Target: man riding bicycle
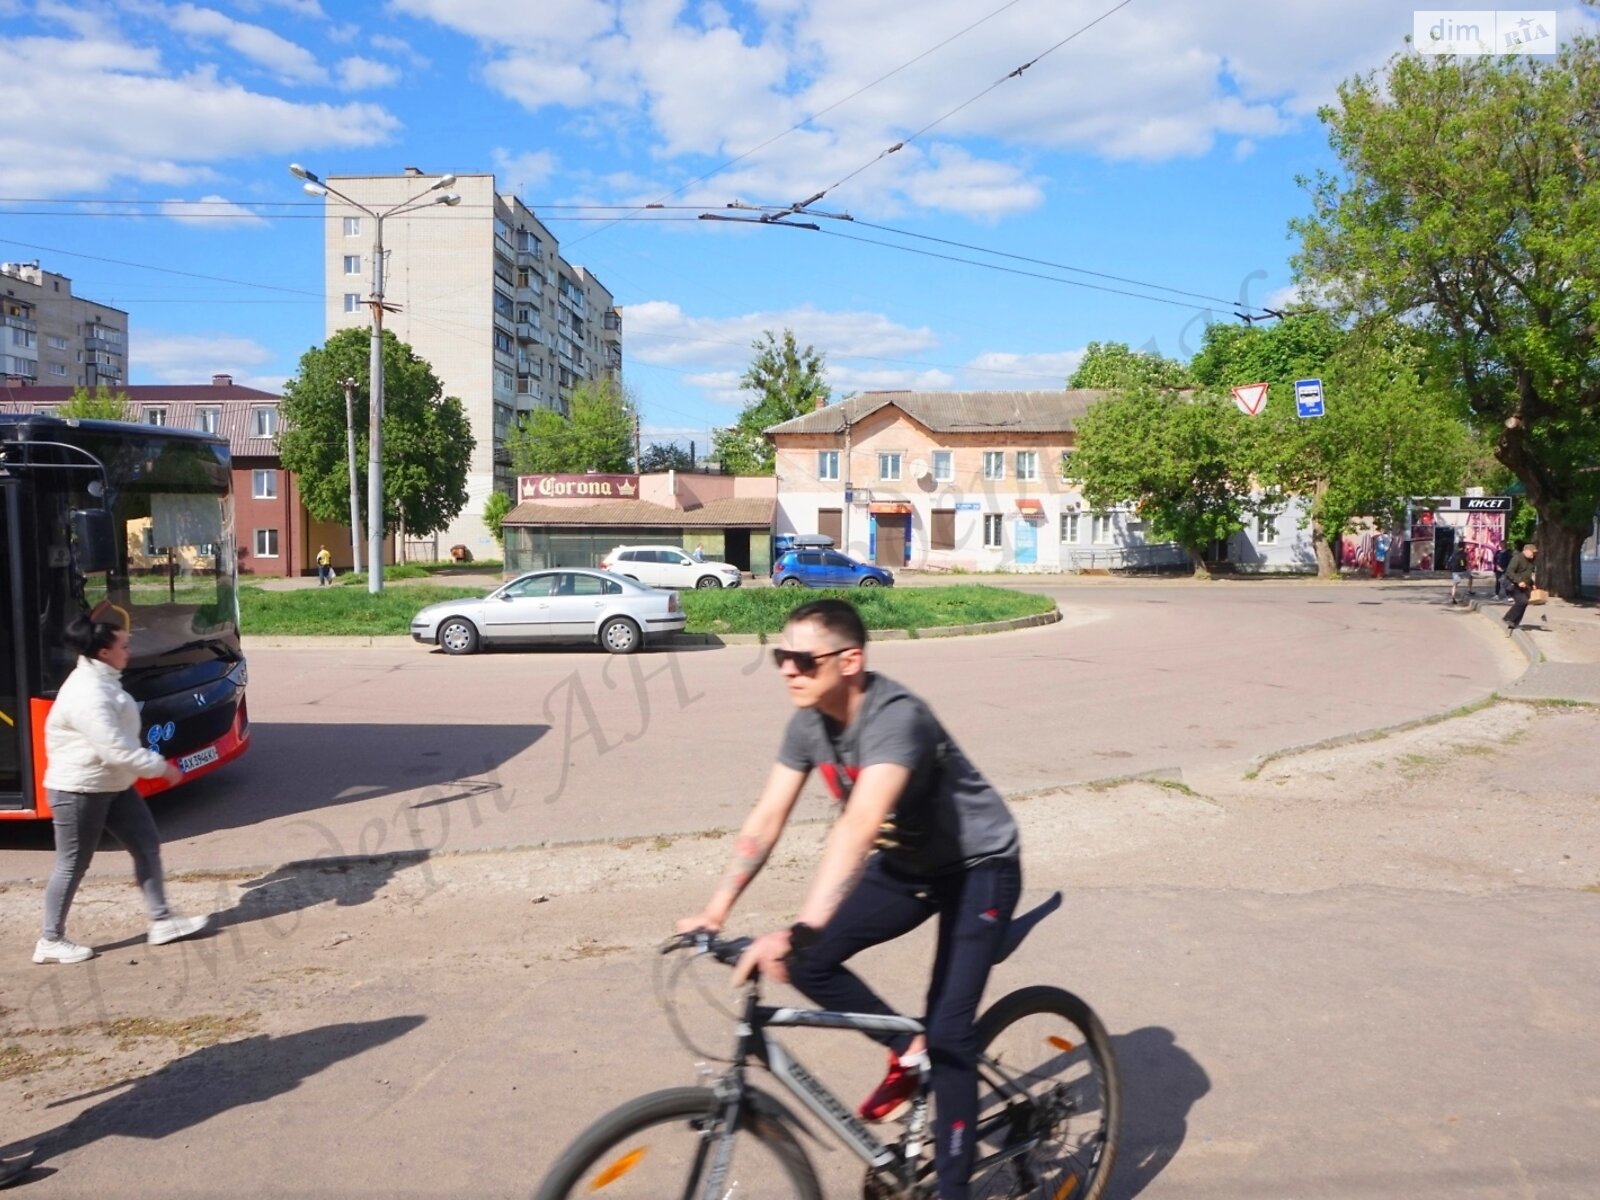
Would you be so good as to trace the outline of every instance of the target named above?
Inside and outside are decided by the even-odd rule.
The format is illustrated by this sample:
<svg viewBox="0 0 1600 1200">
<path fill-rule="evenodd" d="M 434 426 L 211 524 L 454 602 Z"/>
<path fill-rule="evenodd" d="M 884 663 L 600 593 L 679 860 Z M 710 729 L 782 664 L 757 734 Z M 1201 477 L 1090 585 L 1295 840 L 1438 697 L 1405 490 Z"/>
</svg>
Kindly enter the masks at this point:
<svg viewBox="0 0 1600 1200">
<path fill-rule="evenodd" d="M 1021 887 L 1019 831 L 1003 799 L 951 740 L 925 703 L 902 686 L 865 668 L 866 631 L 857 610 L 841 600 L 819 600 L 794 609 L 774 657 L 796 708 L 762 794 L 741 828 L 732 862 L 704 912 L 680 922 L 680 930 L 721 929 L 738 898 L 767 861 L 813 768 L 819 771 L 841 808 L 794 926 L 757 938 L 738 965 L 736 983 L 758 970 L 770 978 L 789 981 L 813 1002 L 833 1011 L 890 1014 L 894 1011 L 843 964 L 858 952 L 906 934 L 936 914 L 941 920 L 922 1036 L 869 1035 L 889 1047 L 889 1073 L 859 1111 L 874 1122 L 896 1117 L 917 1091 L 919 1070 L 929 1065 L 935 1104 L 936 1167 L 940 1200 L 966 1200 L 974 1149 L 967 1131 L 976 1127 L 978 1092 L 974 1019 L 988 976 L 1017 903 Z"/>
</svg>

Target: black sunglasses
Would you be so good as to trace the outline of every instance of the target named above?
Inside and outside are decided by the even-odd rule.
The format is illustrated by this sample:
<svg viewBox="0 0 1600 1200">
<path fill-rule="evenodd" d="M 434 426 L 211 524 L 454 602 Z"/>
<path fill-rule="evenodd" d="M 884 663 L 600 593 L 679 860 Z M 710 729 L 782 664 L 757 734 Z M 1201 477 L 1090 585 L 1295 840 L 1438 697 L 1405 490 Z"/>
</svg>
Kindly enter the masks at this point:
<svg viewBox="0 0 1600 1200">
<path fill-rule="evenodd" d="M 814 673 L 820 660 L 835 656 L 857 647 L 846 647 L 846 648 L 829 652 L 817 653 L 776 648 L 772 652 L 775 666 L 781 669 L 787 663 L 792 662 L 800 673 L 807 675 Z"/>
</svg>

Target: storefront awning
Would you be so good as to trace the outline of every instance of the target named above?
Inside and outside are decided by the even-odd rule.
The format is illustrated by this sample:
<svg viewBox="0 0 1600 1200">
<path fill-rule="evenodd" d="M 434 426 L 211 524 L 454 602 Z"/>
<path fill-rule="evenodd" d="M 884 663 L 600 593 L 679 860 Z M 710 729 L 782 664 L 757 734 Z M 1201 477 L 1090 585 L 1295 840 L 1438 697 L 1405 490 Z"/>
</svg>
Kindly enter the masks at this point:
<svg viewBox="0 0 1600 1200">
<path fill-rule="evenodd" d="M 910 515 L 914 512 L 912 505 L 908 503 L 875 502 L 870 505 L 869 510 L 872 515 Z"/>
<path fill-rule="evenodd" d="M 1042 500 L 1023 498 L 1016 501 L 1018 509 L 1023 513 L 1042 514 L 1043 510 Z"/>
</svg>

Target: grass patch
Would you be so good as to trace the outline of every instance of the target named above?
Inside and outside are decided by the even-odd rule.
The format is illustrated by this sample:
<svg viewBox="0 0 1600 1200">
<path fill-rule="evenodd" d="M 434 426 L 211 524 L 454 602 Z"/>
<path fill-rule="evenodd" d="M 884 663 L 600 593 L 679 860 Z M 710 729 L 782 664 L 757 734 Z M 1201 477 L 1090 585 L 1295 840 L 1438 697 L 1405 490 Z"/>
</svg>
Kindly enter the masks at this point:
<svg viewBox="0 0 1600 1200">
<path fill-rule="evenodd" d="M 1056 603 L 1049 597 L 981 585 L 961 585 L 947 587 L 831 590 L 796 588 L 710 589 L 687 592 L 682 595 L 689 633 L 780 633 L 792 609 L 821 597 L 844 598 L 856 606 L 869 630 L 910 630 L 992 622 L 1052 612 Z"/>
<path fill-rule="evenodd" d="M 401 584 L 372 597 L 364 588 L 315 588 L 286 591 L 268 591 L 254 586 L 240 589 L 241 628 L 244 635 L 328 635 L 375 636 L 407 634 L 412 617 L 422 608 L 439 601 L 486 595 L 485 588 L 429 584 Z"/>
<path fill-rule="evenodd" d="M 16 1043 L 0 1046 L 0 1081 L 37 1074 L 54 1060 L 79 1056 L 85 1053 L 82 1049 L 65 1047 L 52 1047 L 37 1051 L 31 1051 Z"/>
</svg>

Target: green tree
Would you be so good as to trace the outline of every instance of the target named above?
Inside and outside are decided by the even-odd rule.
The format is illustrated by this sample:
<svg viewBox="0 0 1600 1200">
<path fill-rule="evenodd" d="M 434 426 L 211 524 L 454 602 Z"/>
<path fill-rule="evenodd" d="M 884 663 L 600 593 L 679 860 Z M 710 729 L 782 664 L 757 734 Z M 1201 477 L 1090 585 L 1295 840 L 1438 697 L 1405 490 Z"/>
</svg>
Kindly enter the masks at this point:
<svg viewBox="0 0 1600 1200">
<path fill-rule="evenodd" d="M 383 336 L 385 392 L 383 431 L 384 530 L 402 522 L 407 532 L 422 535 L 444 529 L 467 504 L 466 478 L 474 441 L 462 402 L 446 396 L 430 365 L 387 330 Z M 365 500 L 368 433 L 367 407 L 370 334 L 365 329 L 353 328 L 335 333 L 323 346 L 310 348 L 300 359 L 296 376 L 285 385 L 281 407 L 283 427 L 279 440 L 283 466 L 298 476 L 300 494 L 308 510 L 321 521 L 348 521 L 349 488 L 343 379 L 354 378 L 358 398 L 356 432 L 360 496 Z"/>
<path fill-rule="evenodd" d="M 1425 354 L 1415 334 L 1392 321 L 1369 321 L 1348 334 L 1326 313 L 1296 314 L 1273 325 L 1245 327 L 1216 324 L 1207 329 L 1202 349 L 1191 364 L 1198 383 L 1220 390 L 1258 381 L 1270 383 L 1266 410 L 1254 420 L 1255 482 L 1266 494 L 1304 496 L 1320 576 L 1337 576 L 1337 542 L 1362 517 L 1395 518 L 1408 498 L 1457 491 L 1470 458 L 1471 440 L 1452 394 L 1425 372 Z M 1296 379 L 1322 378 L 1327 399 L 1324 417 L 1299 419 L 1292 387 Z"/>
<path fill-rule="evenodd" d="M 56 409 L 55 415 L 65 418 L 78 419 L 129 421 L 134 420 L 136 415 L 126 392 L 119 390 L 114 393 L 103 383 L 98 385 L 92 394 L 82 384 L 75 388 L 71 396 Z"/>
<path fill-rule="evenodd" d="M 1187 550 L 1198 574 L 1206 575 L 1205 553 L 1213 541 L 1227 538 L 1244 527 L 1244 519 L 1265 507 L 1252 493 L 1253 430 L 1230 400 L 1209 392 L 1186 396 L 1144 385 L 1109 397 L 1092 406 L 1078 424 L 1072 466 L 1087 501 L 1100 510 L 1131 501 L 1157 539 L 1176 541 Z"/>
<path fill-rule="evenodd" d="M 1068 388 L 1125 390 L 1143 386 L 1157 388 L 1186 388 L 1193 384 L 1190 370 L 1181 363 L 1164 357 L 1154 351 L 1132 350 L 1127 344 L 1090 342 L 1083 358 L 1067 381 Z"/>
<path fill-rule="evenodd" d="M 756 354 L 741 380 L 741 389 L 753 394 L 733 427 L 713 432 L 713 450 L 725 473 L 771 475 L 774 471 L 774 449 L 764 430 L 814 410 L 830 393 L 825 371 L 825 356 L 810 345 L 800 350 L 792 330 L 784 329 L 781 342 L 768 330 L 753 345 Z"/>
<path fill-rule="evenodd" d="M 1554 593 L 1571 598 L 1578 593 L 1577 553 L 1600 500 L 1600 474 L 1582 470 L 1600 460 L 1600 140 L 1600 41 L 1584 34 L 1568 42 L 1554 59 L 1398 55 L 1381 71 L 1348 81 L 1321 115 L 1343 170 L 1311 181 L 1312 214 L 1292 224 L 1302 242 L 1295 262 L 1300 278 L 1351 312 L 1392 315 L 1424 331 L 1434 358 L 1481 428 L 1493 431 L 1495 456 L 1517 476 L 1540 516 L 1541 576 Z"/>
<path fill-rule="evenodd" d="M 485 523 L 494 539 L 503 549 L 504 541 L 503 520 L 514 506 L 512 498 L 502 491 L 492 491 L 485 503 L 482 516 Z"/>
<path fill-rule="evenodd" d="M 640 472 L 688 471 L 693 470 L 694 464 L 688 451 L 674 443 L 653 443 L 642 451 L 639 467 Z"/>
<path fill-rule="evenodd" d="M 547 409 L 536 410 L 520 420 L 507 436 L 506 444 L 517 474 L 626 473 L 633 471 L 637 407 L 630 392 L 614 379 L 584 380 L 575 386 L 569 398 L 569 416 Z"/>
</svg>

